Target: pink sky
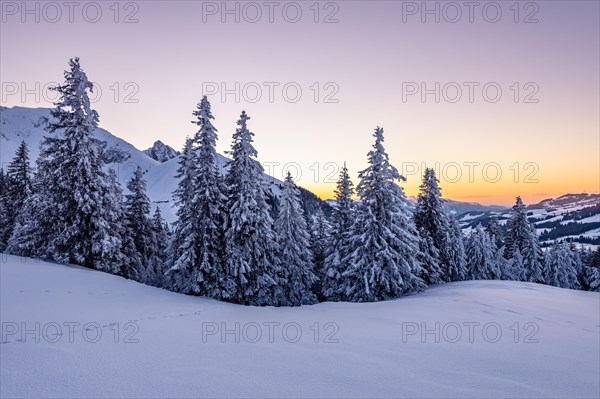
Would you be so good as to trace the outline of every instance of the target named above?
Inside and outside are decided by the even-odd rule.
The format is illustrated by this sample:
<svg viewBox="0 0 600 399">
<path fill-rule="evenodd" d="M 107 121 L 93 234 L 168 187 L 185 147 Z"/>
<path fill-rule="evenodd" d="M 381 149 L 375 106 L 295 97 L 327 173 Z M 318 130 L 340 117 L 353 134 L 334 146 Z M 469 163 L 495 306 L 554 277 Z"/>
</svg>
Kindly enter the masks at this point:
<svg viewBox="0 0 600 399">
<path fill-rule="evenodd" d="M 238 3 L 236 23 L 236 2 L 226 4 L 231 13 L 223 13 L 222 2 L 121 2 L 117 11 L 112 2 L 100 2 L 101 17 L 87 1 L 74 9 L 70 23 L 68 9 L 63 7 L 60 16 L 43 2 L 30 2 L 26 13 L 21 2 L 2 2 L 0 33 L 0 76 L 2 83 L 2 106 L 51 107 L 48 95 L 23 94 L 22 90 L 59 81 L 70 57 L 79 56 L 88 76 L 99 85 L 102 95 L 94 105 L 101 117 L 101 126 L 142 149 L 159 139 L 179 149 L 194 129 L 191 114 L 204 92 L 208 91 L 220 136 L 219 152 L 227 151 L 238 113 L 244 108 L 250 115 L 260 160 L 271 165 L 274 176 L 281 177 L 287 168 L 303 171 L 298 182 L 325 198 L 331 195 L 337 169 L 345 160 L 354 176 L 364 167 L 376 125 L 385 127 L 387 148 L 392 161 L 408 175 L 407 194 L 415 195 L 424 165 L 439 166 L 445 196 L 484 203 L 510 204 L 518 193 L 528 202 L 572 192 L 596 192 L 600 189 L 599 160 L 599 3 L 594 1 L 521 2 L 517 16 L 511 2 L 498 2 L 502 15 L 493 23 L 496 9 L 483 2 L 473 10 L 472 23 L 464 6 L 456 23 L 449 22 L 458 15 L 448 2 L 440 2 L 439 24 L 434 13 L 422 15 L 421 2 L 322 2 L 316 9 L 313 2 L 278 2 L 269 21 L 269 8 L 261 6 L 261 19 L 248 3 Z M 434 89 L 439 82 L 439 104 L 432 93 L 421 99 L 421 88 Z M 497 102 L 490 101 L 499 86 L 503 94 Z M 303 91 L 297 102 L 292 102 L 298 87 Z M 474 87 L 472 103 L 469 99 L 469 87 Z M 303 14 L 293 23 L 298 7 Z M 458 87 L 462 92 L 461 99 L 455 102 Z M 233 90 L 223 98 L 222 88 Z M 257 100 L 257 87 L 263 95 Z"/>
</svg>

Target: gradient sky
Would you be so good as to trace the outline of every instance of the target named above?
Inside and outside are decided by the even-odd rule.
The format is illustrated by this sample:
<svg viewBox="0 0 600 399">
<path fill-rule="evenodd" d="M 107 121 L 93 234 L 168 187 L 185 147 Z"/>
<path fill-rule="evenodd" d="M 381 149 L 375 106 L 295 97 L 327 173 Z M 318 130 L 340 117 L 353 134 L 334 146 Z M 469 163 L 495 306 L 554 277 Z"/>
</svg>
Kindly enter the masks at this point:
<svg viewBox="0 0 600 399">
<path fill-rule="evenodd" d="M 282 11 L 286 6 L 288 20 L 294 18 L 295 4 L 277 2 L 271 24 L 266 6 L 261 2 L 262 17 L 254 24 L 243 19 L 255 17 L 255 9 L 239 2 L 240 23 L 230 14 L 221 22 L 222 2 L 174 1 L 121 2 L 116 24 L 113 1 L 99 2 L 103 14 L 95 24 L 85 20 L 82 9 L 86 6 L 88 20 L 95 19 L 95 8 L 82 1 L 74 11 L 72 23 L 65 6 L 59 19 L 54 8 L 38 2 L 40 21 L 36 23 L 34 14 L 23 14 L 22 2 L 2 2 L 2 21 L 0 29 L 0 72 L 3 106 L 49 107 L 48 97 L 7 93 L 6 89 L 14 83 L 32 88 L 61 80 L 69 58 L 79 56 L 86 74 L 101 87 L 102 95 L 94 105 L 100 114 L 101 126 L 142 149 L 159 139 L 179 149 L 187 136 L 195 133 L 191 114 L 209 81 L 232 88 L 256 81 L 262 88 L 262 99 L 253 103 L 254 92 L 252 88 L 236 102 L 233 94 L 222 100 L 220 92 L 209 97 L 220 135 L 218 152 L 227 151 L 241 109 L 249 113 L 261 162 L 280 163 L 270 174 L 281 178 L 286 164 L 300 165 L 299 183 L 325 198 L 332 196 L 338 166 L 346 161 L 353 176 L 366 165 L 366 154 L 370 149 L 373 129 L 378 125 L 385 128 L 387 149 L 393 163 L 407 174 L 406 193 L 416 195 L 424 165 L 439 166 L 444 196 L 459 200 L 510 205 L 519 193 L 528 203 L 569 192 L 600 191 L 599 60 L 600 10 L 598 1 L 556 1 L 520 2 L 517 24 L 512 1 L 498 3 L 503 14 L 496 23 L 487 22 L 495 17 L 495 7 L 479 1 L 470 23 L 468 9 L 461 5 L 462 17 L 455 23 L 448 22 L 457 11 L 440 1 L 440 23 L 430 14 L 421 22 L 422 2 L 339 1 L 319 3 L 319 22 L 315 24 L 314 1 L 298 2 L 303 14 L 297 23 L 287 22 Z M 430 88 L 456 81 L 464 95 L 456 104 L 429 94 L 423 104 L 419 94 L 402 99 L 406 82 L 424 83 Z M 481 87 L 492 81 L 502 88 L 502 96 L 496 104 L 484 100 Z M 284 99 L 281 86 L 292 81 L 302 88 L 302 97 L 295 104 Z M 271 104 L 265 82 L 279 82 Z M 478 82 L 472 104 L 464 82 Z M 325 103 L 322 97 L 330 92 L 337 86 L 336 103 Z M 537 86 L 536 103 L 524 103 L 525 96 Z M 315 104 L 313 85 L 317 81 L 322 96 Z M 335 11 L 336 23 L 322 23 L 325 17 Z M 518 81 L 520 100 L 515 104 L 513 86 Z M 123 101 L 136 87 L 135 103 Z M 132 11 L 138 23 L 122 23 Z M 414 5 L 419 8 L 416 15 L 402 14 Z M 538 23 L 523 23 L 531 13 Z M 217 6 L 216 16 L 202 12 Z M 450 98 L 456 93 L 448 85 Z M 117 87 L 121 98 L 113 98 Z M 37 2 L 28 2 L 33 11 Z M 515 176 L 516 163 L 521 173 Z M 436 2 L 427 2 L 434 9 Z"/>
</svg>

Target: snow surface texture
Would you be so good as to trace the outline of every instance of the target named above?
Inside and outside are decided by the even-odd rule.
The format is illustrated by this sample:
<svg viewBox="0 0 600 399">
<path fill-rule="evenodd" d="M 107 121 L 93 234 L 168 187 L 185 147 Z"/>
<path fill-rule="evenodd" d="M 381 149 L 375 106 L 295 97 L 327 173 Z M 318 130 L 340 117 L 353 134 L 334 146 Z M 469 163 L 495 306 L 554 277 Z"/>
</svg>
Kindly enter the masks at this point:
<svg viewBox="0 0 600 399">
<path fill-rule="evenodd" d="M 296 308 L 265 308 L 247 307 L 173 293 L 96 271 L 0 254 L 0 303 L 2 330 L 0 365 L 0 397 L 355 397 L 427 397 L 596 398 L 600 396 L 600 294 L 562 289 L 529 283 L 501 281 L 473 281 L 447 284 L 430 288 L 421 294 L 381 303 L 324 303 Z M 439 344 L 433 332 L 422 337 L 423 329 L 435 330 L 435 323 L 440 323 Z M 234 332 L 222 336 L 223 329 L 235 330 L 239 322 L 239 343 Z M 502 333 L 497 339 L 496 327 L 482 328 L 487 323 L 497 323 Z M 35 322 L 40 323 L 39 331 L 22 336 L 23 329 L 35 330 Z M 70 338 L 68 322 L 77 323 Z M 475 323 L 471 343 L 468 323 Z M 457 322 L 463 335 L 455 342 L 457 329 Z M 63 335 L 57 337 L 55 324 L 59 325 Z M 94 344 L 99 330 L 102 335 Z M 520 334 L 515 335 L 515 322 Z"/>
</svg>

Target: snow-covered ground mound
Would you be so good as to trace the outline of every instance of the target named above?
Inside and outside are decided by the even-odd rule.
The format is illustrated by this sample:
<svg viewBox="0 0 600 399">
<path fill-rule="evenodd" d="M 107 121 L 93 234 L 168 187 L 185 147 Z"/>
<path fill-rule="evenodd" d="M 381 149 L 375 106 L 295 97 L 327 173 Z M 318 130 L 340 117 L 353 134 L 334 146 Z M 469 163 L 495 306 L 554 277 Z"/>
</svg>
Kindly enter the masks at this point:
<svg viewBox="0 0 600 399">
<path fill-rule="evenodd" d="M 0 397 L 409 397 L 509 397 L 596 398 L 600 396 L 600 294 L 526 283 L 499 281 L 477 281 L 446 284 L 416 295 L 386 302 L 362 304 L 328 303 L 297 308 L 253 308 L 176 294 L 92 270 L 0 255 L 0 302 L 2 333 L 0 348 Z"/>
</svg>

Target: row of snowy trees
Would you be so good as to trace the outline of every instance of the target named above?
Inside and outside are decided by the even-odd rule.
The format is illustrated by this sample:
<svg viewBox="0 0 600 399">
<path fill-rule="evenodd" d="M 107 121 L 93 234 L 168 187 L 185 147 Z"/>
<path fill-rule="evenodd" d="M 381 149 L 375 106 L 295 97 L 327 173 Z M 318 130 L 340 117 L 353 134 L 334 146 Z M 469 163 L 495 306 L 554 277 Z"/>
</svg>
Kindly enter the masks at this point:
<svg viewBox="0 0 600 399">
<path fill-rule="evenodd" d="M 594 252 L 580 251 L 571 244 L 564 242 L 556 242 L 545 254 L 542 250 L 534 227 L 527 219 L 526 208 L 519 196 L 513 207 L 507 225 L 506 237 L 502 237 L 501 230 L 496 219 L 492 219 L 485 229 L 478 225 L 466 240 L 466 250 L 469 272 L 466 278 L 473 279 L 499 279 L 543 283 L 563 288 L 582 289 L 600 291 L 600 248 Z"/>
<path fill-rule="evenodd" d="M 217 163 L 216 143 L 218 138 L 209 101 L 204 96 L 193 113 L 198 132 L 186 141 L 179 163 L 179 184 L 174 196 L 178 216 L 171 232 L 157 209 L 152 217 L 142 169 L 136 169 L 124 195 L 113 170 L 105 171 L 93 133 L 98 124 L 98 115 L 90 106 L 88 94 L 93 88 L 76 58 L 65 73 L 65 84 L 57 87 L 59 98 L 34 171 L 30 168 L 27 147 L 23 142 L 5 174 L 0 172 L 0 250 L 13 254 L 82 265 L 179 292 L 250 305 L 294 306 L 328 300 L 360 302 L 385 300 L 422 290 L 428 285 L 471 279 L 505 279 L 544 283 L 569 288 L 600 289 L 599 254 L 583 254 L 566 244 L 557 244 L 544 255 L 519 197 L 512 210 L 505 237 L 495 220 L 484 228 L 479 226 L 466 238 L 456 220 L 446 212 L 434 170 L 426 169 L 414 213 L 398 183 L 404 180 L 385 153 L 383 128 L 375 128 L 373 149 L 368 153 L 368 167 L 359 173 L 359 182 L 355 189 L 345 164 L 336 187 L 332 216 L 326 217 L 321 208 L 311 215 L 304 213 L 299 189 L 288 174 L 281 189 L 275 213 L 254 144 L 254 134 L 248 129 L 249 116 L 244 111 L 237 122 L 225 175 Z"/>
<path fill-rule="evenodd" d="M 462 232 L 455 219 L 447 215 L 443 206 L 440 190 L 434 169 L 426 169 L 414 213 L 414 219 L 421 241 L 421 254 L 425 280 L 431 285 L 445 281 L 499 279 L 550 284 L 559 287 L 577 289 L 600 290 L 600 248 L 594 253 L 583 252 L 566 243 L 556 243 L 545 255 L 541 248 L 535 228 L 528 220 L 525 206 L 519 196 L 511 210 L 504 237 L 497 220 L 493 218 L 484 228 L 480 224 L 466 237 L 462 237 Z"/>
<path fill-rule="evenodd" d="M 194 137 L 188 140 L 181 157 L 178 177 L 180 181 L 175 197 L 178 210 L 169 259 L 170 268 L 166 273 L 168 287 L 180 292 L 195 294 L 252 305 L 296 305 L 316 303 L 320 299 L 359 301 L 373 301 L 393 298 L 423 289 L 426 285 L 422 278 L 418 254 L 419 240 L 402 190 L 395 182 L 402 177 L 389 161 L 383 145 L 383 128 L 375 129 L 375 145 L 369 155 L 369 167 L 360 173 L 361 182 L 357 188 L 361 206 L 354 206 L 352 184 L 344 167 L 337 194 L 338 202 L 332 220 L 336 233 L 329 234 L 329 224 L 321 210 L 313 217 L 303 213 L 299 191 L 289 174 L 285 180 L 279 200 L 276 219 L 272 219 L 262 165 L 256 160 L 257 152 L 253 145 L 253 134 L 248 127 L 249 116 L 243 111 L 234 135 L 226 175 L 221 176 L 216 157 L 217 130 L 212 123 L 213 118 L 209 102 L 205 96 L 194 113 L 198 130 Z"/>
</svg>

